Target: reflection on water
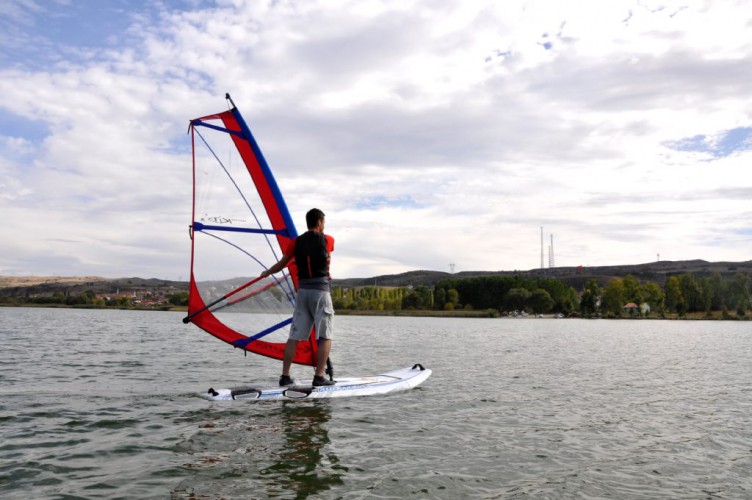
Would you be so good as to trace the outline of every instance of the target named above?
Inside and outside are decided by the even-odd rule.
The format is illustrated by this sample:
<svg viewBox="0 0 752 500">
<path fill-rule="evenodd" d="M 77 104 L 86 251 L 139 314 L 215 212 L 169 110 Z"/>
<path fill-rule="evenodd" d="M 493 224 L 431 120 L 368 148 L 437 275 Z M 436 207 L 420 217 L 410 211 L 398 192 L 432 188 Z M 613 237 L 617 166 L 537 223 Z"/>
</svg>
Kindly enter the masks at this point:
<svg viewBox="0 0 752 500">
<path fill-rule="evenodd" d="M 327 446 L 330 442 L 326 424 L 330 418 L 329 401 L 314 401 L 309 404 L 301 405 L 296 402 L 286 402 L 281 409 L 282 432 L 286 438 L 283 446 L 276 455 L 277 462 L 260 472 L 268 476 L 290 491 L 296 492 L 295 498 L 302 499 L 343 483 L 341 477 L 344 472 L 336 456 Z"/>
<path fill-rule="evenodd" d="M 181 482 L 173 491 L 172 498 L 212 498 L 216 495 L 224 497 L 236 495 L 241 496 L 257 491 L 260 496 L 278 496 L 289 498 L 303 499 L 342 484 L 346 469 L 339 464 L 339 460 L 329 446 L 330 440 L 327 425 L 331 417 L 330 403 L 326 401 L 311 402 L 257 403 L 244 404 L 242 409 L 234 402 L 232 409 L 220 408 L 220 413 L 211 416 L 209 420 L 199 424 L 197 430 L 176 447 L 176 451 L 188 457 L 185 467 L 194 473 L 192 477 Z"/>
</svg>

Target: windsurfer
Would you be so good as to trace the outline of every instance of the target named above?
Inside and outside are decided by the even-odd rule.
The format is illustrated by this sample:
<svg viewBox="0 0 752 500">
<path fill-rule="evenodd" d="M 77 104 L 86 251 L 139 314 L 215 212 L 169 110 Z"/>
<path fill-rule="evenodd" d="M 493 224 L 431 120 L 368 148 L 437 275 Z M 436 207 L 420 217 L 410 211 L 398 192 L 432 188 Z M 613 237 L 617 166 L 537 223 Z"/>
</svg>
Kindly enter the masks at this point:
<svg viewBox="0 0 752 500">
<path fill-rule="evenodd" d="M 335 381 L 326 379 L 324 375 L 333 337 L 332 319 L 334 312 L 331 298 L 329 269 L 331 253 L 334 249 L 334 238 L 324 234 L 325 214 L 320 210 L 315 208 L 307 211 L 306 220 L 308 231 L 291 242 L 281 259 L 270 268 L 261 273 L 262 278 L 283 270 L 294 258 L 298 281 L 298 294 L 293 315 L 293 321 L 284 352 L 283 365 L 283 372 L 279 382 L 280 386 L 292 385 L 293 381 L 290 375 L 290 369 L 298 342 L 308 338 L 311 328 L 315 329 L 318 345 L 315 374 L 312 386 L 322 386 L 333 385 Z"/>
</svg>

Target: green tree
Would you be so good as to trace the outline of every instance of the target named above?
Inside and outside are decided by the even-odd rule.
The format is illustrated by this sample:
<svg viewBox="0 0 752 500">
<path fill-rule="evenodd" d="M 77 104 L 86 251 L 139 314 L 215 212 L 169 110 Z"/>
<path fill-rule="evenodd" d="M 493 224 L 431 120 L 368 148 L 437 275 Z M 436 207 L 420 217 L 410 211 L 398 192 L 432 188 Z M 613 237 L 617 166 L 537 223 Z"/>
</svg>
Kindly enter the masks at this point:
<svg viewBox="0 0 752 500">
<path fill-rule="evenodd" d="M 729 292 L 732 303 L 736 308 L 738 316 L 745 316 L 747 311 L 750 307 L 750 300 L 749 277 L 742 273 L 736 273 L 729 284 Z"/>
<path fill-rule="evenodd" d="M 444 288 L 437 288 L 435 291 L 435 308 L 440 310 L 444 309 L 444 307 L 447 302 L 447 290 Z"/>
<path fill-rule="evenodd" d="M 599 312 L 600 302 L 600 289 L 595 279 L 591 279 L 586 284 L 580 299 L 580 310 L 584 316 L 588 317 Z"/>
<path fill-rule="evenodd" d="M 703 279 L 701 284 L 704 292 L 709 296 L 710 300 L 709 310 L 718 311 L 722 310 L 728 306 L 727 299 L 728 291 L 727 293 L 728 286 L 727 282 L 723 279 L 719 273 L 713 273 L 713 274 Z"/>
<path fill-rule="evenodd" d="M 624 302 L 633 302 L 639 305 L 640 304 L 645 301 L 642 291 L 642 287 L 640 281 L 630 273 L 623 278 L 623 298 Z"/>
<path fill-rule="evenodd" d="M 188 292 L 177 292 L 169 295 L 168 300 L 170 304 L 177 306 L 188 306 Z"/>
<path fill-rule="evenodd" d="M 384 310 L 384 300 L 379 297 L 375 297 L 369 300 L 369 310 L 374 310 L 379 311 Z"/>
<path fill-rule="evenodd" d="M 685 273 L 679 276 L 679 281 L 682 294 L 685 304 L 686 312 L 691 312 L 704 311 L 705 309 L 702 298 L 703 298 L 702 290 L 694 275 Z"/>
<path fill-rule="evenodd" d="M 457 306 L 458 303 L 459 305 L 460 297 L 459 292 L 455 289 L 452 288 L 447 291 L 447 302 L 452 304 L 453 308 Z"/>
<path fill-rule="evenodd" d="M 433 309 L 434 304 L 434 300 L 433 293 L 432 289 L 426 286 L 420 285 L 415 288 L 415 292 L 420 298 L 421 309 Z"/>
<path fill-rule="evenodd" d="M 655 282 L 647 282 L 642 285 L 642 294 L 645 303 L 646 301 L 653 311 L 658 311 L 660 312 L 664 310 L 664 294 L 660 287 Z"/>
<path fill-rule="evenodd" d="M 433 309 L 433 293 L 431 289 L 425 286 L 421 285 L 416 287 L 408 293 L 402 297 L 402 309 Z"/>
<path fill-rule="evenodd" d="M 577 293 L 575 289 L 571 287 L 568 287 L 566 297 L 555 305 L 558 311 L 566 315 L 568 315 L 573 312 L 577 310 L 579 305 L 579 298 Z"/>
<path fill-rule="evenodd" d="M 560 281 L 552 278 L 548 278 L 537 281 L 537 287 L 546 290 L 550 295 L 554 302 L 552 309 L 553 311 L 568 314 L 577 308 L 578 299 L 576 290 Z"/>
<path fill-rule="evenodd" d="M 542 314 L 550 312 L 554 305 L 554 301 L 548 291 L 539 288 L 532 291 L 528 300 L 528 303 L 530 307 L 535 314 Z"/>
<path fill-rule="evenodd" d="M 531 296 L 531 292 L 524 288 L 513 288 L 504 296 L 503 305 L 504 310 L 509 311 L 519 310 L 520 311 L 524 310 L 528 304 L 528 301 Z"/>
<path fill-rule="evenodd" d="M 340 287 L 334 287 L 332 291 L 333 307 L 334 305 L 335 310 L 340 310 L 351 309 L 354 304 L 354 289 L 347 289 Z"/>
<path fill-rule="evenodd" d="M 421 303 L 419 295 L 414 292 L 410 292 L 410 293 L 404 296 L 402 300 L 402 310 L 414 310 L 421 309 Z"/>
<path fill-rule="evenodd" d="M 686 305 L 679 278 L 675 276 L 670 276 L 667 280 L 664 289 L 666 310 L 673 311 L 683 315 L 686 311 Z"/>
<path fill-rule="evenodd" d="M 625 303 L 625 298 L 626 292 L 624 282 L 621 278 L 613 277 L 602 291 L 602 310 L 620 317 Z"/>
<path fill-rule="evenodd" d="M 485 277 L 466 279 L 455 279 L 445 280 L 437 284 L 436 288 L 454 289 L 458 291 L 463 304 L 470 304 L 476 309 L 484 309 L 497 308 L 504 298 L 508 291 L 514 288 L 524 288 L 530 290 L 535 288 L 533 281 L 520 276 L 493 276 L 489 277 Z"/>
<path fill-rule="evenodd" d="M 93 290 L 88 290 L 83 292 L 80 295 L 83 304 L 93 304 L 96 298 L 96 294 Z"/>
</svg>

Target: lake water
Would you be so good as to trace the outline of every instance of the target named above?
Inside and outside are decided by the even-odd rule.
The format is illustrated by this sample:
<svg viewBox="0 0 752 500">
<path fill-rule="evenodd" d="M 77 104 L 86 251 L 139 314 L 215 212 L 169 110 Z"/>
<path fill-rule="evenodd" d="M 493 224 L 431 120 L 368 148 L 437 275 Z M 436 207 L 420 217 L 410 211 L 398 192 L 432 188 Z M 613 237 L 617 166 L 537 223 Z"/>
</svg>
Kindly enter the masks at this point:
<svg viewBox="0 0 752 500">
<path fill-rule="evenodd" d="M 181 322 L 183 314 L 159 312 L 0 308 L 0 499 L 91 498 L 259 498 L 430 498 L 447 499 L 470 498 L 752 498 L 752 326 L 751 322 L 534 319 L 448 319 L 338 316 L 332 359 L 341 376 L 372 374 L 419 363 L 435 371 L 419 389 L 393 395 L 308 402 L 208 402 L 197 395 L 209 388 L 262 380 L 275 383 L 282 363 L 244 354 Z M 311 373 L 309 368 L 296 367 L 298 377 Z"/>
</svg>

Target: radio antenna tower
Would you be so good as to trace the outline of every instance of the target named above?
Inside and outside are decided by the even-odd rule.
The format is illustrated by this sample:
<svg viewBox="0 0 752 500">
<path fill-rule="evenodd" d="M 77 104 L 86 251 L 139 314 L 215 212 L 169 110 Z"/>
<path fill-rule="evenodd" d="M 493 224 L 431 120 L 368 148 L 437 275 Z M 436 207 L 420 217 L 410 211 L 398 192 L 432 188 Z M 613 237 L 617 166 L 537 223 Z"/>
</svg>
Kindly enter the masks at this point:
<svg viewBox="0 0 752 500">
<path fill-rule="evenodd" d="M 553 240 L 553 236 L 551 233 L 550 238 L 551 242 L 549 248 L 549 268 L 553 268 L 555 267 L 554 260 L 554 251 Z"/>
<path fill-rule="evenodd" d="M 544 267 L 544 254 L 543 231 L 543 227 L 541 225 L 541 244 L 540 263 L 540 268 L 543 269 Z"/>
</svg>

